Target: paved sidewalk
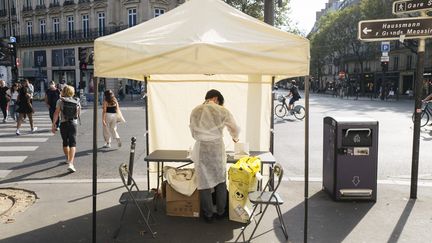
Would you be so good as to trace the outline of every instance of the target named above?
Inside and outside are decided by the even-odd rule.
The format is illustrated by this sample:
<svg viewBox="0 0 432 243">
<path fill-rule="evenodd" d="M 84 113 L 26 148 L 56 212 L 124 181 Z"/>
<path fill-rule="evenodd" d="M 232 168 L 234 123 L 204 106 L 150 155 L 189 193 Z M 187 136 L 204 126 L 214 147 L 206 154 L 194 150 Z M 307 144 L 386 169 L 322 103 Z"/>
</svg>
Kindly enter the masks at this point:
<svg viewBox="0 0 432 243">
<path fill-rule="evenodd" d="M 417 200 L 409 200 L 409 186 L 378 185 L 378 199 L 376 203 L 366 202 L 334 202 L 322 191 L 320 182 L 312 182 L 310 185 L 308 242 L 429 242 L 432 237 L 432 209 L 432 187 L 419 187 Z M 14 223 L 0 225 L 0 242 L 14 243 L 57 242 L 92 242 L 92 184 L 88 181 L 60 181 L 21 183 L 2 185 L 35 191 L 39 199 L 23 213 L 16 214 Z M 159 210 L 155 213 L 157 222 L 154 228 L 158 233 L 156 239 L 152 240 L 149 234 L 139 234 L 146 228 L 137 222 L 137 210 L 132 207 L 128 208 L 127 217 L 128 221 L 116 241 L 112 239 L 113 232 L 117 229 L 122 208 L 118 203 L 118 198 L 124 190 L 119 182 L 100 182 L 98 186 L 97 207 L 97 242 L 232 242 L 238 236 L 242 224 L 226 220 L 207 224 L 202 219 L 165 216 L 163 202 L 158 206 Z M 280 191 L 285 202 L 282 206 L 283 216 L 288 227 L 289 242 L 303 242 L 303 222 L 304 217 L 303 194 L 304 182 L 283 182 Z M 278 220 L 274 209 L 269 209 L 252 242 L 286 242 L 278 225 Z M 140 180 L 139 184 L 144 187 L 146 181 Z"/>
</svg>

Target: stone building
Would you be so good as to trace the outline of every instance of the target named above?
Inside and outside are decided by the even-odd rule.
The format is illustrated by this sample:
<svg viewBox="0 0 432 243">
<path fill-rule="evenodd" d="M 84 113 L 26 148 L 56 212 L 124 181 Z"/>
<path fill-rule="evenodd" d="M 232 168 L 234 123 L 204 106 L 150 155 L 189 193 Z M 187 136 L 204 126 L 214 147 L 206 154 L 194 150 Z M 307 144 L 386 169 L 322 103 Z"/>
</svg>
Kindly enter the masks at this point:
<svg viewBox="0 0 432 243">
<path fill-rule="evenodd" d="M 18 74 L 19 78 L 27 78 L 32 81 L 37 91 L 43 92 L 46 87 L 46 82 L 50 80 L 57 82 L 64 81 L 91 94 L 94 90 L 93 83 L 93 42 L 96 38 L 114 33 L 133 26 L 158 16 L 176 7 L 184 1 L 180 0 L 0 0 L 0 38 L 8 39 L 12 36 L 16 37 L 17 51 Z M 119 80 L 105 80 L 107 88 L 118 89 Z M 137 87 L 137 83 L 132 80 L 120 80 L 122 84 L 130 89 Z"/>
</svg>

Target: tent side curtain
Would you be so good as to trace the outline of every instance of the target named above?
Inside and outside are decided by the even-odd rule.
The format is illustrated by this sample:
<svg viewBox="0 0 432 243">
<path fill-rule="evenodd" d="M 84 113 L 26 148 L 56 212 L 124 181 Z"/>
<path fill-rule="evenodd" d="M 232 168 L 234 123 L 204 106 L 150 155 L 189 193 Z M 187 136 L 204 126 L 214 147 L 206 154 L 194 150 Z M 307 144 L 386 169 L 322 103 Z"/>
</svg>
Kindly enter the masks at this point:
<svg viewBox="0 0 432 243">
<path fill-rule="evenodd" d="M 149 82 L 148 87 L 149 140 L 150 152 L 159 149 L 171 149 L 186 150 L 193 146 L 194 142 L 189 127 L 190 113 L 196 106 L 203 103 L 206 92 L 211 89 L 217 89 L 222 93 L 225 99 L 225 107 L 230 110 L 241 129 L 240 142 L 249 142 L 251 150 L 255 150 L 268 151 L 269 147 L 270 134 L 271 92 L 271 85 L 267 83 L 244 83 L 202 82 L 176 83 L 159 81 L 158 83 Z M 224 140 L 227 150 L 233 150 L 233 143 L 228 133 L 225 128 Z"/>
</svg>

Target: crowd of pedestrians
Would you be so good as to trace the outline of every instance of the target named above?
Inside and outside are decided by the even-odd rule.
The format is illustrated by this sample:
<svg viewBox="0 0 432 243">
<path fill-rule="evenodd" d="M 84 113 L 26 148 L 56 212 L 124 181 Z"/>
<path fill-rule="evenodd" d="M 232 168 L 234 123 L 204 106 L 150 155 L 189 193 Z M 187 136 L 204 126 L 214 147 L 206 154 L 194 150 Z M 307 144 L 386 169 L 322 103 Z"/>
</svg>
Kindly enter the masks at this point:
<svg viewBox="0 0 432 243">
<path fill-rule="evenodd" d="M 62 140 L 62 145 L 66 160 L 62 162 L 66 165 L 69 172 L 75 172 L 76 170 L 74 163 L 77 143 L 77 133 L 81 108 L 80 99 L 76 98 L 74 87 L 67 84 L 61 81 L 58 83 L 52 81 L 48 83 L 48 88 L 45 93 L 44 102 L 48 109 L 50 118 L 52 123 L 51 132 L 55 133 L 59 130 Z M 16 135 L 20 136 L 22 132 L 21 127 L 24 122 L 29 123 L 30 127 L 30 133 L 34 133 L 39 129 L 35 126 L 33 117 L 35 112 L 33 104 L 34 87 L 27 79 L 20 82 L 13 83 L 9 88 L 4 80 L 0 80 L 0 106 L 2 113 L 2 122 L 5 123 L 12 121 L 16 124 Z M 117 131 L 117 124 L 125 121 L 122 115 L 119 104 L 112 90 L 105 90 L 104 83 L 97 88 L 100 94 L 100 100 L 103 110 L 103 117 L 102 121 L 103 135 L 105 142 L 104 148 L 110 148 L 112 139 L 117 142 L 118 148 L 122 145 L 120 137 Z"/>
</svg>

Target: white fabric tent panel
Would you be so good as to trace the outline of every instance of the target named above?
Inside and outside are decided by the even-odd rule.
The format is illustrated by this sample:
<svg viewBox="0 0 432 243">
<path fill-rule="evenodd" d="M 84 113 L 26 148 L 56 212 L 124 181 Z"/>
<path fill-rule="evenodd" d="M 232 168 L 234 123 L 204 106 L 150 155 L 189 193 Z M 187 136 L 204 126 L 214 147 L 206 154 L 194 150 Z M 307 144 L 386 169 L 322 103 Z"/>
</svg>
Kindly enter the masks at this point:
<svg viewBox="0 0 432 243">
<path fill-rule="evenodd" d="M 308 75 L 309 71 L 309 41 L 305 38 L 278 29 L 245 14 L 220 0 L 191 0 L 158 17 L 127 29 L 95 40 L 95 76 L 110 78 L 128 78 L 142 81 L 144 75 L 163 74 L 241 74 L 272 75 L 286 75 L 292 77 Z"/>
<path fill-rule="evenodd" d="M 225 107 L 230 110 L 241 129 L 240 138 L 240 142 L 250 142 L 250 150 L 269 151 L 270 137 L 271 89 L 271 84 L 249 83 L 194 82 L 184 83 L 163 82 L 159 80 L 158 83 L 148 82 L 148 91 L 149 139 L 149 153 L 161 148 L 162 149 L 187 150 L 194 145 L 194 141 L 189 130 L 189 117 L 192 110 L 198 105 L 203 103 L 206 92 L 211 89 L 217 89 L 222 93 L 225 99 Z M 225 128 L 224 140 L 227 150 L 233 150 L 234 148 L 231 138 Z"/>
</svg>

